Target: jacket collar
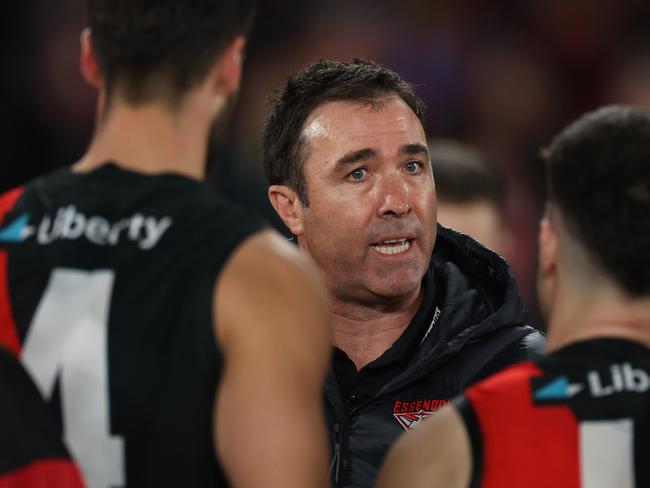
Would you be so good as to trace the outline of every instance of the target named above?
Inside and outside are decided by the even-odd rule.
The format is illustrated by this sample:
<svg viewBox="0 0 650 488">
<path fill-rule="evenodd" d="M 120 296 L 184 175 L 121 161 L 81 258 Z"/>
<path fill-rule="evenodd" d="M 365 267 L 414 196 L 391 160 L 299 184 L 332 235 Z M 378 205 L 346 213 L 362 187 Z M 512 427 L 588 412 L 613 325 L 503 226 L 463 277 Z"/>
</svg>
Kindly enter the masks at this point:
<svg viewBox="0 0 650 488">
<path fill-rule="evenodd" d="M 400 383 L 408 378 L 412 379 L 441 365 L 467 345 L 497 330 L 526 325 L 527 311 L 520 297 L 515 279 L 510 268 L 503 258 L 466 235 L 438 225 L 436 242 L 427 276 L 434 276 L 436 302 L 424 301 L 413 320 L 420 320 L 424 317 L 435 323 L 431 331 L 427 334 L 404 374 L 394 380 Z M 440 315 L 433 321 L 438 306 Z"/>
</svg>

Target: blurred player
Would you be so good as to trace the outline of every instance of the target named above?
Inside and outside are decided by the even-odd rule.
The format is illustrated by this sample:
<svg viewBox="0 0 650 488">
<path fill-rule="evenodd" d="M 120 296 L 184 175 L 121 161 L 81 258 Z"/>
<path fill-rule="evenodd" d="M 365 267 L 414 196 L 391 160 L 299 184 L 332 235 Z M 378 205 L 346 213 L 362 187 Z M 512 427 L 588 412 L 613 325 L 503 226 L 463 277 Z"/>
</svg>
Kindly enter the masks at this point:
<svg viewBox="0 0 650 488">
<path fill-rule="evenodd" d="M 385 488 L 398 486 L 421 487 L 543 487 L 626 488 L 650 486 L 650 337 L 650 112 L 621 107 L 609 107 L 582 117 L 554 139 L 546 156 L 549 197 L 547 213 L 540 226 L 540 298 L 549 322 L 548 357 L 513 367 L 468 389 L 453 408 L 445 409 L 412 435 L 403 438 L 388 457 L 378 486 Z"/>
<path fill-rule="evenodd" d="M 0 488 L 23 488 L 40 487 L 63 488 L 83 488 L 83 483 L 78 469 L 71 459 L 48 409 L 40 394 L 28 374 L 23 368 L 13 354 L 0 346 Z"/>
<path fill-rule="evenodd" d="M 223 486 L 227 477 L 234 486 L 297 487 L 326 486 L 326 438 L 321 417 L 320 391 L 328 357 L 329 338 L 325 298 L 315 273 L 293 248 L 250 213 L 222 200 L 200 182 L 204 175 L 208 140 L 213 126 L 220 127 L 239 85 L 246 32 L 254 2 L 242 0 L 93 0 L 89 2 L 90 29 L 82 35 L 81 69 L 86 79 L 99 90 L 98 128 L 87 152 L 75 166 L 50 174 L 0 197 L 0 285 L 4 294 L 0 340 L 20 356 L 44 396 L 59 409 L 66 441 L 90 488 L 133 486 Z"/>
<path fill-rule="evenodd" d="M 429 141 L 429 154 L 436 184 L 437 206 L 437 218 L 439 223 L 471 236 L 500 255 L 506 254 L 509 241 L 508 232 L 505 226 L 505 190 L 502 176 L 496 167 L 490 164 L 478 150 L 471 146 L 453 140 L 435 139 Z"/>
</svg>

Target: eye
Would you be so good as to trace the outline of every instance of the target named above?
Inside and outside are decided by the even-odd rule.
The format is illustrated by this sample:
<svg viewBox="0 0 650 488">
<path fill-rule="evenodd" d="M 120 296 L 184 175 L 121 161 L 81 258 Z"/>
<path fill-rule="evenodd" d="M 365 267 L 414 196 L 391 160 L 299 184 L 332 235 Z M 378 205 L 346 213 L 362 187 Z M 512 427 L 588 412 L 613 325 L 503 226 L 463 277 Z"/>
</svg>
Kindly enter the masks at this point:
<svg viewBox="0 0 650 488">
<path fill-rule="evenodd" d="M 366 175 L 368 169 L 360 167 L 362 168 L 357 168 L 348 174 L 348 178 L 354 181 L 359 181 L 363 180 Z"/>
<path fill-rule="evenodd" d="M 422 167 L 422 164 L 418 161 L 410 161 L 406 163 L 404 167 L 407 172 L 410 173 L 418 173 Z"/>
</svg>

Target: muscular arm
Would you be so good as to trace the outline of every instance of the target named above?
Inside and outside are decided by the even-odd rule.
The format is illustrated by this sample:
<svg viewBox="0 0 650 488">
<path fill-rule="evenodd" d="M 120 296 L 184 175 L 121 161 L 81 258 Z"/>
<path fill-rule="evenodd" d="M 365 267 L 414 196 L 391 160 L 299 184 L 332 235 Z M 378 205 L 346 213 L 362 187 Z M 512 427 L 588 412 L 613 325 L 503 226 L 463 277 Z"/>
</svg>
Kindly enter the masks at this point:
<svg viewBox="0 0 650 488">
<path fill-rule="evenodd" d="M 393 488 L 401 486 L 412 488 L 468 488 L 471 471 L 471 450 L 468 436 L 462 420 L 456 409 L 449 406 L 435 414 L 416 430 L 403 435 L 390 451 L 382 468 L 377 485 L 378 488 Z"/>
<path fill-rule="evenodd" d="M 329 359 L 330 341 L 329 323 L 325 293 L 311 264 L 276 233 L 266 231 L 252 237 L 238 249 L 224 270 L 215 290 L 215 323 L 217 339 L 225 357 L 225 369 L 217 396 L 215 416 L 215 439 L 217 452 L 233 487 L 327 487 L 327 449 L 321 402 L 323 381 Z"/>
</svg>

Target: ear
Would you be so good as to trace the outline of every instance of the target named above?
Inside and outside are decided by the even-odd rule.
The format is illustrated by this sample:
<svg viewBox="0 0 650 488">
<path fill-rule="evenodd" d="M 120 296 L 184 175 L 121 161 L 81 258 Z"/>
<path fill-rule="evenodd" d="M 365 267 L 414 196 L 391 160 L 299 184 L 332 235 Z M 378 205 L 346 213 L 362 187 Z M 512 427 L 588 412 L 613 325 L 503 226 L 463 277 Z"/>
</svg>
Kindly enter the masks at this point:
<svg viewBox="0 0 650 488">
<path fill-rule="evenodd" d="M 87 28 L 81 32 L 81 40 L 80 70 L 83 77 L 88 84 L 97 89 L 100 89 L 102 85 L 102 81 L 100 72 L 93 46 L 92 39 L 91 30 Z"/>
<path fill-rule="evenodd" d="M 540 222 L 539 235 L 539 260 L 540 272 L 547 275 L 555 274 L 557 270 L 558 258 L 558 239 L 557 232 L 553 223 L 548 217 L 544 217 Z"/>
<path fill-rule="evenodd" d="M 221 54 L 215 68 L 215 90 L 221 95 L 227 97 L 238 91 L 241 82 L 243 61 L 246 42 L 246 38 L 242 36 L 237 36 L 229 43 Z"/>
<path fill-rule="evenodd" d="M 303 216 L 304 207 L 297 194 L 287 186 L 283 185 L 271 185 L 268 191 L 268 196 L 271 203 L 276 212 L 294 236 L 299 237 L 304 233 Z"/>
<path fill-rule="evenodd" d="M 541 313 L 545 321 L 549 324 L 557 293 L 559 284 L 558 261 L 558 240 L 557 231 L 551 219 L 547 216 L 541 220 L 539 230 L 539 250 L 537 278 L 537 294 Z"/>
</svg>

